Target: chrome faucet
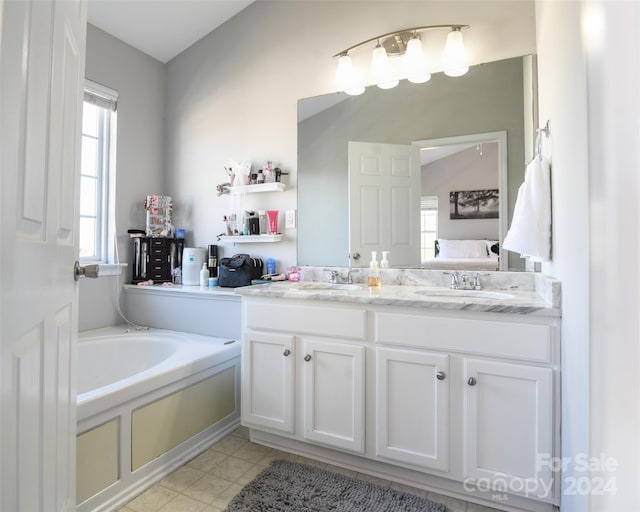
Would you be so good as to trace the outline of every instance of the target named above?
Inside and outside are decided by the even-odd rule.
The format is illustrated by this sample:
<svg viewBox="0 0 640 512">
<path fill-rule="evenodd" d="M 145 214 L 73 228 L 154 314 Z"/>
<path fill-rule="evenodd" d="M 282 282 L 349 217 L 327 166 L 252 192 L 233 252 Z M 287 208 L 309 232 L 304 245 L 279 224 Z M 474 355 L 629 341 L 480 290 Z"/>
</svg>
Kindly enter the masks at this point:
<svg viewBox="0 0 640 512">
<path fill-rule="evenodd" d="M 344 283 L 352 284 L 352 270 L 348 270 L 346 278 L 340 275 L 340 273 L 336 270 L 332 270 L 329 281 L 330 284 L 346 284 Z"/>
<path fill-rule="evenodd" d="M 458 289 L 459 287 L 459 282 L 458 273 L 456 272 L 444 272 L 444 274 L 449 275 L 451 275 L 451 281 L 450 288 L 453 289 Z"/>
<path fill-rule="evenodd" d="M 462 289 L 466 290 L 470 289 L 470 282 L 467 275 L 466 274 L 462 274 L 460 277 L 461 287 Z"/>
<path fill-rule="evenodd" d="M 476 274 L 473 281 L 473 289 L 476 290 L 481 290 L 482 288 L 480 279 L 481 275 L 478 273 L 476 273 Z M 481 274 L 484 276 L 490 275 L 488 274 Z"/>
</svg>

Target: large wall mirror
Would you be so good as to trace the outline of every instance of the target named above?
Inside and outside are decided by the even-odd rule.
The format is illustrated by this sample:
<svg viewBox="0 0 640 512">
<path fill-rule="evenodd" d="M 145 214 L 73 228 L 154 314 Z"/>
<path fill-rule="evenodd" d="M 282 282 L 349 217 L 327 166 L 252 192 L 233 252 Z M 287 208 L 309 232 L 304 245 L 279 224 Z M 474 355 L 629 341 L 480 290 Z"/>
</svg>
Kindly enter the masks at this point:
<svg viewBox="0 0 640 512">
<path fill-rule="evenodd" d="M 366 217 L 369 233 L 382 221 L 395 218 L 395 233 L 407 238 L 418 238 L 418 245 L 410 260 L 394 261 L 393 250 L 390 259 L 393 267 L 458 268 L 452 267 L 425 267 L 424 262 L 434 257 L 434 239 L 501 241 L 510 222 L 517 191 L 523 180 L 535 124 L 535 58 L 526 56 L 471 67 L 467 75 L 456 79 L 435 73 L 426 84 L 412 84 L 403 80 L 394 90 L 384 90 L 371 86 L 360 97 L 338 93 L 299 100 L 298 108 L 298 264 L 322 266 L 366 266 L 370 258 L 368 252 L 363 252 L 358 260 L 354 257 L 366 244 L 354 247 L 351 218 Z M 418 192 L 409 200 L 391 201 L 388 211 L 381 208 L 371 215 L 349 194 L 354 189 L 352 148 L 363 146 L 377 154 L 387 147 L 418 146 L 417 166 L 419 174 Z M 499 269 L 520 270 L 525 267 L 518 254 L 500 253 Z M 424 213 L 428 208 L 437 210 L 435 227 L 425 228 Z M 412 212 L 410 221 L 398 223 L 398 206 Z M 476 214 L 465 216 L 463 210 L 473 204 L 478 205 Z M 457 201 L 455 209 L 451 202 L 455 196 Z"/>
</svg>

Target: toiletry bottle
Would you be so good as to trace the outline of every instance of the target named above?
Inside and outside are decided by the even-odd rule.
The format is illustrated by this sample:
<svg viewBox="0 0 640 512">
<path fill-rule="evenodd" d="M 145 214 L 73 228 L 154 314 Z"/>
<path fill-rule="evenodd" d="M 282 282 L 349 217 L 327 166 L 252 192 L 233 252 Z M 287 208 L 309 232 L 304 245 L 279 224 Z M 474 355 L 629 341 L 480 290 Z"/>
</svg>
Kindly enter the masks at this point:
<svg viewBox="0 0 640 512">
<path fill-rule="evenodd" d="M 268 232 L 268 223 L 267 219 L 266 212 L 265 210 L 259 210 L 258 212 L 259 224 L 259 234 L 267 234 Z"/>
<path fill-rule="evenodd" d="M 218 272 L 217 267 L 217 245 L 208 245 L 208 263 L 209 277 L 214 278 L 212 277 L 217 277 Z"/>
<path fill-rule="evenodd" d="M 369 263 L 370 273 L 368 279 L 368 286 L 380 286 L 381 282 L 378 273 L 377 251 L 372 251 L 370 265 Z"/>
<path fill-rule="evenodd" d="M 380 268 L 389 268 L 390 264 L 388 259 L 389 251 L 382 251 L 382 259 L 380 263 Z"/>
<path fill-rule="evenodd" d="M 378 266 L 377 257 L 377 252 L 372 250 L 371 255 L 371 260 L 369 266 L 372 275 L 377 275 Z"/>
<path fill-rule="evenodd" d="M 267 274 L 276 274 L 276 263 L 275 259 L 269 257 L 266 261 L 266 268 Z"/>
<path fill-rule="evenodd" d="M 201 268 L 200 273 L 200 279 L 199 279 L 201 288 L 202 287 L 208 287 L 209 272 L 206 261 Z"/>
</svg>

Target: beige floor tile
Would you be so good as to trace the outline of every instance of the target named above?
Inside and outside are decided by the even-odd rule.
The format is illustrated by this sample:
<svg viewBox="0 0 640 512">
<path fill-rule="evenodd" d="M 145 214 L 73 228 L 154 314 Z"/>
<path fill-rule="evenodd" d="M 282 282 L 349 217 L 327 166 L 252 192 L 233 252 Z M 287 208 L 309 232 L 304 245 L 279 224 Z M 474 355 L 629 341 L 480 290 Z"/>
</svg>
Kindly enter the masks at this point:
<svg viewBox="0 0 640 512">
<path fill-rule="evenodd" d="M 223 512 L 224 509 L 223 509 L 209 505 L 206 509 L 203 510 L 203 512 Z"/>
<path fill-rule="evenodd" d="M 187 463 L 187 465 L 191 467 L 199 470 L 205 472 L 209 472 L 213 469 L 224 460 L 229 457 L 223 453 L 210 449 L 209 449 L 204 452 L 198 456 Z"/>
<path fill-rule="evenodd" d="M 215 476 L 210 474 L 207 474 L 185 490 L 183 494 L 206 503 L 211 504 L 216 497 L 227 489 L 232 485 L 232 482 Z"/>
<path fill-rule="evenodd" d="M 157 483 L 126 505 L 135 512 L 156 512 L 179 494 L 158 484 Z"/>
<path fill-rule="evenodd" d="M 259 460 L 258 463 L 264 465 L 269 465 L 272 461 L 277 460 L 283 460 L 296 461 L 300 458 L 297 455 L 277 450 L 271 449 L 268 453 Z"/>
<path fill-rule="evenodd" d="M 182 466 L 162 480 L 161 484 L 166 487 L 175 491 L 180 492 L 184 491 L 188 487 L 190 486 L 203 476 L 206 474 L 204 472 L 189 466 Z"/>
<path fill-rule="evenodd" d="M 443 504 L 446 508 L 446 512 L 466 512 L 467 502 L 436 493 L 432 492 L 428 492 L 427 498 L 435 502 Z"/>
<path fill-rule="evenodd" d="M 203 512 L 208 505 L 207 504 L 184 495 L 179 495 L 166 505 L 161 508 L 158 512 Z"/>
<path fill-rule="evenodd" d="M 229 435 L 213 445 L 210 449 L 219 452 L 223 453 L 227 455 L 232 455 L 236 451 L 248 443 L 248 440 L 240 438 L 235 436 Z"/>
<path fill-rule="evenodd" d="M 242 438 L 243 439 L 249 440 L 249 429 L 246 427 L 241 426 L 236 429 L 230 433 L 230 435 Z"/>
<path fill-rule="evenodd" d="M 261 472 L 267 467 L 260 464 L 256 464 L 250 468 L 250 469 L 237 479 L 236 478 L 235 482 L 243 486 L 247 484 L 251 481 Z"/>
<path fill-rule="evenodd" d="M 234 482 L 250 469 L 254 465 L 253 463 L 232 457 L 228 457 L 211 471 L 211 474 L 224 479 Z"/>
<path fill-rule="evenodd" d="M 243 446 L 233 453 L 233 457 L 248 461 L 254 463 L 256 463 L 270 451 L 270 449 L 266 447 L 255 444 L 249 442 Z"/>
<path fill-rule="evenodd" d="M 237 484 L 233 484 L 228 488 L 224 492 L 220 494 L 213 500 L 212 505 L 219 508 L 224 509 L 235 496 L 242 490 L 242 486 Z"/>
</svg>

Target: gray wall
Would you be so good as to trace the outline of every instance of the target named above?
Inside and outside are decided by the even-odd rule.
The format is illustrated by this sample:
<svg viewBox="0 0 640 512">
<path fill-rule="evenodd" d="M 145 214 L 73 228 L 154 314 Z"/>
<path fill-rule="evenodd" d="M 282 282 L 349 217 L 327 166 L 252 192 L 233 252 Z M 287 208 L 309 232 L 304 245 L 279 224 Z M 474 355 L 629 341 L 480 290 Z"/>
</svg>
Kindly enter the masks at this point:
<svg viewBox="0 0 640 512">
<path fill-rule="evenodd" d="M 191 245 L 204 246 L 223 230 L 222 217 L 229 211 L 229 198 L 215 196 L 215 185 L 227 179 L 223 169 L 228 158 L 253 160 L 256 169 L 270 159 L 289 172 L 289 189 L 283 193 L 246 196 L 247 206 L 258 208 L 294 209 L 297 205 L 297 99 L 333 92 L 336 61 L 330 57 L 348 46 L 400 27 L 415 26 L 417 20 L 428 24 L 449 23 L 456 19 L 473 25 L 465 39 L 473 64 L 534 53 L 535 48 L 533 3 L 529 2 L 325 2 L 260 1 L 253 4 L 168 63 L 167 68 L 167 118 L 165 175 L 167 192 L 175 198 L 177 223 L 187 227 Z M 244 251 L 263 257 L 274 256 L 282 267 L 296 262 L 296 230 L 287 229 L 283 243 L 223 248 L 225 253 Z M 325 205 L 333 211 L 334 196 L 327 195 Z"/>
<path fill-rule="evenodd" d="M 450 219 L 450 192 L 456 191 L 498 189 L 498 143 L 483 143 L 482 148 L 482 156 L 475 146 L 436 161 L 422 167 L 422 195 L 438 195 L 438 238 L 451 239 L 478 239 L 499 240 L 499 219 Z"/>
<path fill-rule="evenodd" d="M 163 180 L 163 155 L 165 104 L 165 65 L 91 25 L 87 26 L 87 38 L 86 77 L 118 91 L 117 128 L 116 199 L 116 220 L 119 258 L 121 262 L 129 262 L 131 258 L 130 242 L 127 233 L 128 228 L 145 228 L 143 204 L 146 195 L 152 193 L 164 193 Z M 130 281 L 131 268 L 126 268 L 122 276 L 106 277 L 94 280 L 85 279 L 80 281 L 80 304 L 79 327 L 81 331 L 115 324 L 122 321 L 116 311 L 113 297 L 121 290 L 120 283 Z"/>
<path fill-rule="evenodd" d="M 441 73 L 433 76 L 429 82 L 418 86 L 405 81 L 391 91 L 371 87 L 363 95 L 349 98 L 301 122 L 298 129 L 299 189 L 299 202 L 298 259 L 300 263 L 311 265 L 345 265 L 348 251 L 348 207 L 347 141 L 356 141 L 408 144 L 412 141 L 507 130 L 509 212 L 513 211 L 517 190 L 523 180 L 525 167 L 524 142 L 523 63 L 520 57 L 469 68 L 468 74 L 459 78 L 450 78 Z M 331 202 L 331 208 L 327 208 L 327 197 Z"/>
</svg>

